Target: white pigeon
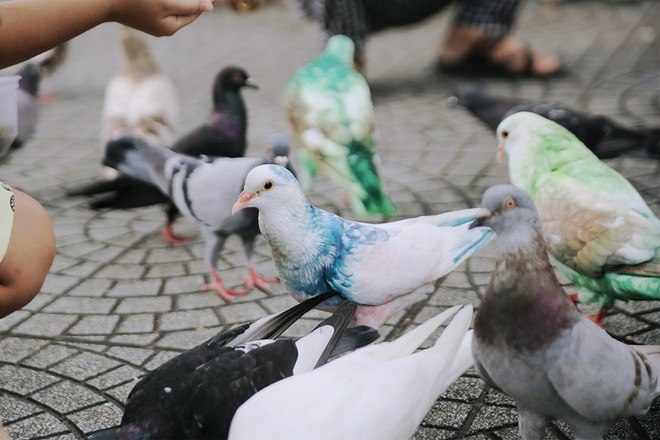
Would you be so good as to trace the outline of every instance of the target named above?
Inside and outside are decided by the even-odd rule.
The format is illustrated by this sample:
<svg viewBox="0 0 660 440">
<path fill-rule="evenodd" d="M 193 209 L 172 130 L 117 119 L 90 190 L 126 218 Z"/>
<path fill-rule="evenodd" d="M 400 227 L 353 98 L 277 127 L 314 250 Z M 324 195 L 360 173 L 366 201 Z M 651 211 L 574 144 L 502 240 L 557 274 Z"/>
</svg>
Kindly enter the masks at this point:
<svg viewBox="0 0 660 440">
<path fill-rule="evenodd" d="M 139 31 L 120 25 L 119 29 L 123 50 L 122 61 L 115 75 L 111 78 L 106 87 L 102 114 L 101 145 L 105 146 L 108 141 L 129 134 L 138 134 L 147 136 L 165 145 L 172 145 L 176 138 L 176 127 L 179 117 L 179 102 L 177 90 L 172 80 L 160 70 L 151 53 L 145 40 Z"/>
<path fill-rule="evenodd" d="M 282 166 L 264 165 L 252 169 L 246 178 L 244 189 L 231 212 L 235 213 L 246 207 L 259 208 L 259 227 L 270 246 L 275 264 L 282 282 L 289 293 L 298 301 L 332 290 L 341 295 L 325 302 L 318 308 L 332 312 L 344 299 L 350 299 L 361 305 L 356 314 L 356 323 L 377 328 L 396 312 L 425 297 L 427 284 L 449 273 L 463 261 L 490 241 L 495 234 L 488 228 L 469 229 L 468 224 L 475 217 L 476 209 L 469 209 L 381 224 L 369 224 L 347 220 L 311 205 L 294 176 Z"/>
<path fill-rule="evenodd" d="M 471 346 L 471 334 L 468 330 L 472 315 L 472 305 L 456 306 L 441 313 L 393 342 L 385 342 L 356 350 L 315 370 L 279 381 L 258 392 L 239 407 L 232 421 L 229 434 L 229 440 L 287 440 L 291 439 L 342 440 L 360 439 L 397 440 L 410 438 L 438 397 L 463 373 L 472 365 Z M 435 329 L 459 310 L 433 347 L 413 353 Z"/>
</svg>

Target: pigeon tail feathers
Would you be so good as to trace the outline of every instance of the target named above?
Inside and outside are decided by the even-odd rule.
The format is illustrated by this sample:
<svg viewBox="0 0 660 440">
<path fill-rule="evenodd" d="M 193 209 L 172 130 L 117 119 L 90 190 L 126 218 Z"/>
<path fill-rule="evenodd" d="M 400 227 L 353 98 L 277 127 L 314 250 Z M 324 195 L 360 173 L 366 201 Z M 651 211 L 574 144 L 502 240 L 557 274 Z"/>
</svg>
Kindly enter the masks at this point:
<svg viewBox="0 0 660 440">
<path fill-rule="evenodd" d="M 351 140 L 347 146 L 350 152 L 347 160 L 350 171 L 365 193 L 359 197 L 359 205 L 357 199 L 353 202 L 356 212 L 363 210 L 369 214 L 376 214 L 391 215 L 396 213 L 396 208 L 388 198 L 374 162 L 374 156 L 371 148 L 363 142 L 356 140 Z"/>
</svg>

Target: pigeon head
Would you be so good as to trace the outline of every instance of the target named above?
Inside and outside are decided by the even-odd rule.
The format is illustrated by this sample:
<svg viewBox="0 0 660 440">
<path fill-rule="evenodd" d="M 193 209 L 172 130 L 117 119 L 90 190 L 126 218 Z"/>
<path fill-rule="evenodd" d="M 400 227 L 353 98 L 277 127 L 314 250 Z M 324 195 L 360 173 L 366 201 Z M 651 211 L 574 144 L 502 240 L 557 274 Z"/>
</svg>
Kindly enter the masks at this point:
<svg viewBox="0 0 660 440">
<path fill-rule="evenodd" d="M 517 156 L 515 149 L 528 144 L 531 133 L 537 123 L 544 118 L 534 113 L 528 112 L 519 112 L 511 115 L 504 119 L 498 126 L 496 132 L 496 136 L 498 141 L 497 160 L 500 161 L 503 159 L 505 153 L 511 156 Z"/>
<path fill-rule="evenodd" d="M 355 46 L 352 40 L 344 35 L 338 34 L 333 36 L 328 40 L 324 55 L 336 58 L 346 65 L 352 65 L 354 56 Z"/>
<path fill-rule="evenodd" d="M 265 159 L 267 163 L 279 165 L 285 167 L 288 165 L 290 159 L 289 156 L 291 149 L 290 141 L 288 137 L 279 133 L 274 133 L 269 136 L 267 140 L 266 154 Z"/>
<path fill-rule="evenodd" d="M 465 84 L 457 87 L 454 93 L 450 98 L 449 101 L 451 105 L 459 105 L 471 110 L 477 109 L 487 101 L 490 97 L 482 89 L 475 85 L 471 84 Z"/>
<path fill-rule="evenodd" d="M 499 236 L 508 232 L 514 232 L 519 229 L 522 223 L 536 224 L 540 229 L 540 219 L 534 203 L 530 195 L 523 189 L 510 184 L 500 184 L 489 188 L 483 195 L 482 200 L 481 207 L 477 213 L 476 218 L 470 226 L 470 228 L 481 226 L 489 227 Z"/>
<path fill-rule="evenodd" d="M 33 96 L 37 96 L 41 79 L 41 70 L 36 64 L 32 63 L 27 63 L 19 72 L 20 77 L 19 84 L 19 88 L 23 90 Z"/>
<path fill-rule="evenodd" d="M 245 70 L 239 67 L 229 66 L 221 70 L 217 75 L 214 84 L 214 94 L 217 94 L 221 90 L 238 90 L 243 87 L 247 87 L 256 89 L 259 87 L 254 80 L 249 76 Z"/>
<path fill-rule="evenodd" d="M 257 166 L 251 170 L 246 177 L 243 191 L 234 205 L 232 209 L 233 214 L 247 207 L 254 207 L 260 209 L 266 209 L 286 204 L 292 204 L 299 200 L 307 201 L 301 188 L 293 174 L 282 166 L 271 164 Z"/>
</svg>

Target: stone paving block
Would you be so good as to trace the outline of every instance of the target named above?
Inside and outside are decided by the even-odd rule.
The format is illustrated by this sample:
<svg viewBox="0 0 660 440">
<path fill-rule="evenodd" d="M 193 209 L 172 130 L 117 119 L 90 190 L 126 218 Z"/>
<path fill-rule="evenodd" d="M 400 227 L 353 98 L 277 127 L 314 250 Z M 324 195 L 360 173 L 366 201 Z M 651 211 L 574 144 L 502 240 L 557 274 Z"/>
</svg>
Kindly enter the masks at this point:
<svg viewBox="0 0 660 440">
<path fill-rule="evenodd" d="M 22 364 L 35 367 L 42 369 L 45 369 L 58 362 L 80 352 L 78 350 L 60 345 L 52 344 L 46 347 L 41 349 L 28 358 L 23 360 Z"/>
<path fill-rule="evenodd" d="M 70 290 L 66 295 L 71 296 L 96 297 L 103 296 L 112 284 L 114 282 L 110 280 L 91 278 L 84 280 L 77 286 Z"/>
<path fill-rule="evenodd" d="M 106 353 L 111 356 L 113 356 L 122 360 L 130 362 L 134 364 L 138 365 L 142 364 L 145 360 L 149 358 L 153 355 L 153 351 L 151 350 L 139 348 L 115 346 L 110 348 Z"/>
<path fill-rule="evenodd" d="M 56 334 L 61 334 L 79 318 L 75 315 L 49 314 L 42 314 L 38 315 L 34 315 L 13 329 L 12 333 L 19 334 L 26 334 L 34 336 L 50 336 Z"/>
<path fill-rule="evenodd" d="M 133 383 L 140 377 L 144 375 L 142 371 L 126 365 L 125 365 L 99 376 L 89 381 L 88 384 L 98 389 L 105 390 L 109 388 L 113 388 L 121 384 L 128 382 Z"/>
<path fill-rule="evenodd" d="M 129 383 L 124 384 L 111 389 L 106 392 L 121 402 L 126 402 L 128 396 L 133 388 L 137 382 L 137 380 Z"/>
<path fill-rule="evenodd" d="M 122 413 L 120 409 L 113 405 L 107 403 L 69 415 L 70 420 L 74 422 L 78 428 L 82 430 L 85 434 L 89 434 L 103 428 L 109 428 L 119 424 L 121 420 Z"/>
<path fill-rule="evenodd" d="M 155 315 L 151 314 L 136 314 L 127 316 L 124 320 L 120 325 L 118 331 L 120 333 L 149 333 L 153 331 L 155 327 Z"/>
<path fill-rule="evenodd" d="M 104 248 L 96 250 L 85 255 L 85 259 L 86 258 L 92 261 L 101 262 L 110 262 L 122 253 L 124 252 L 124 248 L 119 246 L 105 246 Z"/>
<path fill-rule="evenodd" d="M 116 297 L 129 297 L 150 296 L 154 296 L 158 295 L 162 284 L 162 280 L 156 279 L 152 279 L 148 280 L 119 280 L 114 287 L 108 291 L 107 296 Z M 159 298 L 160 302 L 166 303 L 170 300 L 166 298 Z M 146 298 L 143 300 L 148 301 L 151 299 Z M 161 312 L 165 310 L 157 310 Z"/>
<path fill-rule="evenodd" d="M 84 352 L 71 358 L 67 359 L 53 367 L 52 371 L 77 380 L 85 380 L 117 367 L 122 364 L 115 360 L 93 353 Z"/>
<path fill-rule="evenodd" d="M 25 368 L 15 366 L 3 365 L 0 369 L 0 388 L 9 391 L 22 395 L 26 395 L 43 388 L 60 380 L 55 377 L 45 373 Z"/>
<path fill-rule="evenodd" d="M 483 406 L 479 411 L 471 426 L 471 432 L 472 432 L 501 427 L 507 427 L 507 425 L 516 425 L 518 422 L 517 411 L 513 408 L 494 406 Z"/>
<path fill-rule="evenodd" d="M 144 367 L 151 371 L 157 368 L 164 363 L 174 357 L 181 353 L 177 351 L 162 350 L 158 350 L 156 354 Z"/>
<path fill-rule="evenodd" d="M 228 324 L 236 324 L 254 321 L 268 313 L 256 303 L 245 303 L 243 304 L 235 304 L 227 305 L 221 308 L 221 314 Z"/>
<path fill-rule="evenodd" d="M 198 292 L 202 290 L 203 285 L 207 283 L 203 275 L 188 275 L 186 276 L 178 276 L 174 278 L 168 278 L 165 284 L 163 291 L 164 294 L 169 295 L 191 292 Z M 185 296 L 180 296 L 181 300 L 185 300 L 193 295 L 187 295 Z M 209 295 L 213 294 L 216 298 L 220 299 L 218 294 L 210 292 Z M 225 301 L 221 300 L 217 304 L 212 305 L 217 305 Z"/>
<path fill-rule="evenodd" d="M 169 263 L 165 264 L 158 264 L 151 266 L 145 275 L 145 278 L 153 278 L 172 277 L 176 277 L 185 276 L 186 274 L 185 265 L 178 263 Z"/>
<path fill-rule="evenodd" d="M 42 292 L 54 294 L 60 294 L 71 288 L 71 287 L 79 282 L 79 278 L 75 277 L 61 275 L 49 274 L 45 281 L 41 291 Z"/>
<path fill-rule="evenodd" d="M 105 298 L 66 297 L 62 297 L 57 299 L 44 309 L 46 312 L 68 314 L 108 314 L 117 303 L 117 299 Z"/>
<path fill-rule="evenodd" d="M 135 279 L 139 278 L 143 275 L 147 268 L 143 267 L 134 265 L 112 264 L 113 265 L 108 265 L 96 273 L 96 277 L 102 278 L 125 279 Z"/>
<path fill-rule="evenodd" d="M 226 302 L 215 292 L 206 292 L 202 293 L 192 293 L 175 297 L 175 309 L 180 310 L 201 309 L 212 308 L 226 304 Z"/>
<path fill-rule="evenodd" d="M 101 263 L 95 262 L 86 261 L 81 263 L 80 263 L 61 271 L 62 274 L 65 275 L 82 278 L 85 278 L 96 272 L 101 265 Z"/>
<path fill-rule="evenodd" d="M 188 262 L 191 258 L 190 255 L 184 247 L 172 247 L 170 248 L 161 248 L 150 251 L 146 261 L 146 263 L 152 264 L 161 263 Z"/>
<path fill-rule="evenodd" d="M 427 428 L 422 426 L 421 428 L 416 431 L 411 440 L 445 440 L 455 438 L 455 431 L 450 431 L 442 430 L 435 428 Z"/>
<path fill-rule="evenodd" d="M 12 328 L 26 319 L 31 315 L 30 312 L 23 310 L 18 310 L 0 320 L 0 332 L 8 332 Z"/>
<path fill-rule="evenodd" d="M 220 325 L 220 323 L 216 315 L 210 309 L 203 309 L 205 310 L 173 312 L 161 316 L 159 328 L 160 331 L 167 331 L 189 329 L 208 327 L 214 327 Z"/>
<path fill-rule="evenodd" d="M 149 297 L 145 298 L 128 298 L 122 299 L 115 312 L 121 314 L 144 313 L 165 312 L 170 311 L 172 306 L 172 299 L 168 297 Z"/>
<path fill-rule="evenodd" d="M 105 399 L 80 385 L 66 381 L 58 383 L 30 396 L 35 400 L 59 412 L 66 413 L 73 411 L 102 402 Z"/>
<path fill-rule="evenodd" d="M 437 401 L 426 416 L 422 423 L 426 425 L 431 425 L 445 429 L 450 428 L 456 429 L 461 427 L 469 413 L 472 407 L 469 405 L 464 403 L 448 401 Z"/>
<path fill-rule="evenodd" d="M 7 395 L 0 391 L 0 419 L 5 424 L 21 418 L 25 418 L 40 412 L 43 410 L 31 404 L 18 399 L 12 396 Z"/>
<path fill-rule="evenodd" d="M 35 339 L 26 340 L 22 338 L 8 337 L 0 340 L 0 347 L 1 361 L 9 363 L 15 363 L 27 357 L 36 352 L 49 343 L 47 340 Z"/>
<path fill-rule="evenodd" d="M 466 377 L 461 377 L 456 381 L 440 396 L 444 399 L 447 399 L 461 401 L 476 401 L 479 396 L 481 395 L 484 384 L 482 380 L 476 378 Z"/>
<path fill-rule="evenodd" d="M 110 341 L 111 343 L 122 344 L 128 344 L 140 346 L 147 346 L 160 337 L 160 335 L 156 333 L 150 333 L 148 334 L 132 334 L 118 335 L 111 338 Z"/>
<path fill-rule="evenodd" d="M 12 424 L 8 424 L 5 428 L 10 438 L 20 439 L 33 438 L 42 438 L 46 436 L 51 436 L 57 434 L 64 434 L 70 430 L 66 426 L 52 415 L 45 413 L 37 415 Z"/>
<path fill-rule="evenodd" d="M 162 348 L 171 348 L 181 350 L 187 350 L 196 346 L 217 334 L 222 329 L 219 328 L 215 329 L 199 329 L 187 331 L 180 331 L 167 334 L 157 343 L 157 347 Z"/>
<path fill-rule="evenodd" d="M 128 264 L 136 264 L 142 262 L 145 258 L 147 254 L 148 250 L 146 249 L 131 249 L 116 259 L 117 263 Z"/>
<path fill-rule="evenodd" d="M 107 335 L 113 332 L 120 318 L 118 315 L 110 315 L 108 316 L 85 316 L 69 330 L 69 334 L 74 335 Z"/>
</svg>

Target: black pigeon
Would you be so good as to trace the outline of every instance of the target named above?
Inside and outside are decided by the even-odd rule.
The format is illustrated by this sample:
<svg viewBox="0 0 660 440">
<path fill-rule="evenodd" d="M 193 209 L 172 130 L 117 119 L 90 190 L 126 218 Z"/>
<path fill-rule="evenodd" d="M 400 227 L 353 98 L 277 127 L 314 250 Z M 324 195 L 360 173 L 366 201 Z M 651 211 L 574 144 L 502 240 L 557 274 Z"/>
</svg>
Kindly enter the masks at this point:
<svg viewBox="0 0 660 440">
<path fill-rule="evenodd" d="M 120 426 L 94 434 L 90 439 L 226 439 L 233 416 L 238 407 L 259 390 L 286 377 L 324 365 L 330 357 L 373 342 L 378 336 L 378 332 L 365 326 L 346 329 L 356 309 L 356 304 L 348 301 L 308 335 L 296 341 L 289 339 L 273 339 L 282 333 L 293 323 L 320 302 L 337 293 L 329 292 L 320 297 L 312 298 L 276 315 L 270 315 L 251 324 L 246 324 L 222 333 L 192 349 L 173 358 L 142 378 L 130 392 Z"/>
<path fill-rule="evenodd" d="M 494 131 L 502 120 L 514 113 L 525 111 L 536 113 L 561 125 L 570 131 L 595 154 L 601 159 L 613 158 L 621 155 L 660 159 L 660 127 L 651 128 L 647 127 L 626 127 L 602 115 L 593 115 L 583 112 L 579 112 L 561 104 L 550 102 L 542 102 L 491 95 L 475 85 L 464 85 L 458 87 L 451 100 L 467 109 Z"/>
<path fill-rule="evenodd" d="M 208 121 L 180 138 L 171 146 L 172 150 L 194 156 L 204 155 L 221 157 L 240 157 L 244 155 L 246 148 L 247 114 L 244 102 L 240 94 L 240 89 L 244 87 L 257 88 L 256 82 L 242 68 L 231 66 L 223 68 L 217 75 L 213 85 L 213 110 Z M 104 193 L 104 197 L 97 198 L 90 203 L 91 209 L 122 209 L 148 206 L 165 203 L 169 201 L 157 188 L 124 175 L 120 175 L 114 179 L 98 181 L 69 191 L 68 196 L 93 196 Z M 177 208 L 170 204 L 166 207 L 169 225 L 178 217 Z"/>
</svg>

